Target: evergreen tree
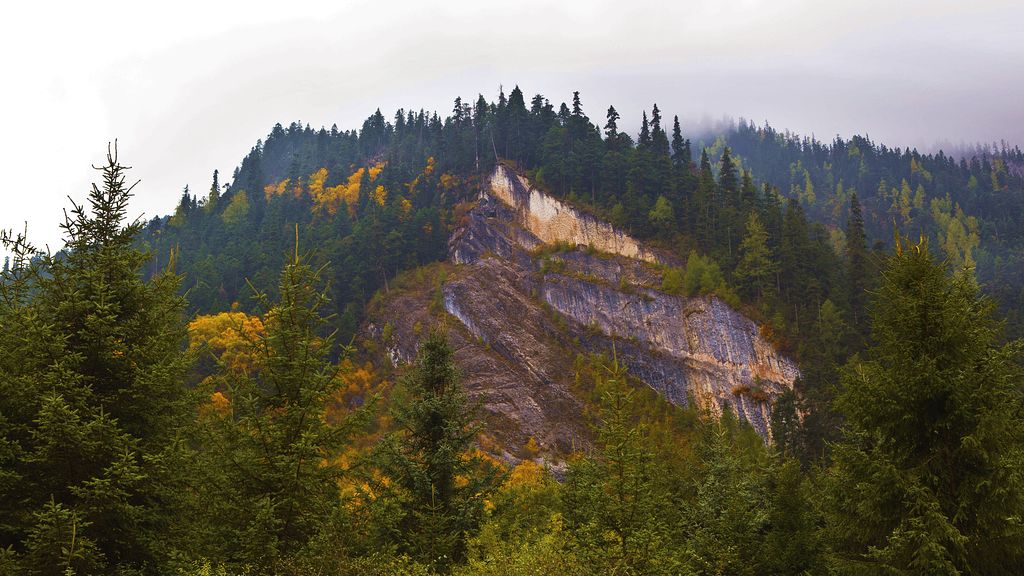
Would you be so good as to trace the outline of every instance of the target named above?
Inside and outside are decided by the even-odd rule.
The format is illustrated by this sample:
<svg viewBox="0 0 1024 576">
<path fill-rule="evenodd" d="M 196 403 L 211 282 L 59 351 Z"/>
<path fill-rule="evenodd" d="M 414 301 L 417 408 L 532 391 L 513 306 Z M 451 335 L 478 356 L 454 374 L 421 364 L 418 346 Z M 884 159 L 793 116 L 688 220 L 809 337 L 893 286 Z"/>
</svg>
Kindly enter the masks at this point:
<svg viewBox="0 0 1024 576">
<path fill-rule="evenodd" d="M 318 288 L 321 274 L 297 257 L 282 269 L 276 304 L 263 291 L 254 296 L 266 310 L 262 331 L 238 329 L 246 340 L 244 345 L 254 362 L 251 371 L 226 366 L 208 385 L 209 403 L 201 412 L 195 440 L 199 450 L 196 455 L 200 491 L 192 514 L 194 535 L 200 536 L 199 553 L 240 567 L 245 566 L 263 573 L 274 573 L 326 532 L 341 504 L 338 483 L 344 470 L 328 455 L 338 454 L 360 417 L 352 415 L 340 424 L 328 423 L 324 417 L 325 405 L 341 385 L 337 367 L 327 360 L 333 353 L 333 336 L 324 333 L 327 320 L 322 314 L 330 300 Z"/>
<path fill-rule="evenodd" d="M 669 147 L 669 142 L 665 131 L 661 125 L 661 113 L 656 103 L 653 108 L 651 122 L 651 143 L 652 149 L 656 154 L 664 156 L 669 156 L 670 152 Z"/>
<path fill-rule="evenodd" d="M 693 228 L 697 233 L 698 242 L 707 251 L 713 246 L 716 239 L 718 212 L 718 193 L 706 149 L 701 153 L 697 187 L 693 201 L 693 207 L 691 211 L 694 220 Z"/>
<path fill-rule="evenodd" d="M 421 344 L 416 362 L 401 382 L 411 397 L 408 403 L 398 407 L 394 416 L 400 433 L 384 442 L 378 451 L 377 462 L 383 476 L 389 479 L 389 485 L 378 488 L 387 494 L 384 501 L 396 501 L 401 510 L 396 523 L 398 549 L 441 571 L 446 571 L 466 557 L 466 539 L 477 531 L 483 516 L 485 501 L 498 484 L 498 469 L 471 448 L 478 430 L 468 401 L 460 385 L 450 346 L 441 330 L 434 327 Z"/>
<path fill-rule="evenodd" d="M 689 141 L 684 139 L 682 135 L 678 116 L 674 116 L 672 138 L 671 144 L 672 148 L 672 158 L 674 165 L 687 168 L 692 160 Z"/>
<path fill-rule="evenodd" d="M 1024 428 L 1019 414 L 1022 406 L 1020 340 L 999 345 L 999 327 L 992 317 L 992 304 L 980 295 L 971 276 L 960 270 L 950 278 L 947 265 L 933 263 L 926 239 L 915 246 L 897 238 L 896 253 L 888 259 L 881 285 L 871 307 L 874 341 L 863 361 L 854 360 L 846 369 L 838 405 L 846 419 L 846 437 L 835 450 L 829 489 L 829 529 L 835 544 L 835 563 L 842 573 L 886 572 L 912 574 L 1018 574 L 1024 565 L 1024 479 L 1020 476 Z"/>
<path fill-rule="evenodd" d="M 617 122 L 620 118 L 620 116 L 613 106 L 610 106 L 607 112 L 606 117 L 607 120 L 604 129 L 606 142 L 609 146 L 614 148 L 614 146 L 617 142 L 618 138 Z"/>
<path fill-rule="evenodd" d="M 583 113 L 582 106 L 580 98 L 579 91 L 573 91 L 572 108 L 572 116 L 579 118 L 583 117 Z"/>
<path fill-rule="evenodd" d="M 765 527 L 766 518 L 762 512 L 767 506 L 767 496 L 759 469 L 764 464 L 758 461 L 763 454 L 763 448 L 748 449 L 745 443 L 753 432 L 743 428 L 732 412 L 725 408 L 720 421 L 710 423 L 696 448 L 700 471 L 692 504 L 685 511 L 684 519 L 689 536 L 686 543 L 685 553 L 690 572 L 696 574 L 721 574 L 754 575 L 763 559 L 760 553 L 759 538 Z"/>
<path fill-rule="evenodd" d="M 788 306 L 787 316 L 792 319 L 798 331 L 801 321 L 808 322 L 812 319 L 806 313 L 801 320 L 800 309 L 810 304 L 806 299 L 809 276 L 809 261 L 808 257 L 811 253 L 811 244 L 808 231 L 808 225 L 804 211 L 795 199 L 790 198 L 783 218 L 779 254 L 780 269 L 779 273 L 780 295 Z"/>
<path fill-rule="evenodd" d="M 735 205 L 738 194 L 738 182 L 735 165 L 732 159 L 730 148 L 726 147 L 723 151 L 720 161 L 719 176 L 718 186 L 723 196 L 723 201 Z"/>
<path fill-rule="evenodd" d="M 35 253 L 23 239 L 4 235 L 4 246 L 15 251 L 15 265 L 0 282 L 0 494 L 0 549 L 9 548 L 18 556 L 19 573 L 47 574 L 149 571 L 170 552 L 165 526 L 174 520 L 174 462 L 174 440 L 187 412 L 183 382 L 186 364 L 181 345 L 184 335 L 183 300 L 177 296 L 178 277 L 168 270 L 145 283 L 139 274 L 149 257 L 134 247 L 142 222 L 125 222 L 132 188 L 125 185 L 125 166 L 118 163 L 116 149 L 108 151 L 101 189 L 93 184 L 88 207 L 75 205 L 63 225 L 66 248 L 56 255 Z"/>
<path fill-rule="evenodd" d="M 855 333 L 862 343 L 868 325 L 865 304 L 867 296 L 868 279 L 867 258 L 867 244 L 861 207 L 856 192 L 851 195 L 846 231 L 846 262 L 847 296 L 851 321 Z"/>
<path fill-rule="evenodd" d="M 676 572 L 675 560 L 666 548 L 667 528 L 659 514 L 658 505 L 666 496 L 648 436 L 648 428 L 645 422 L 635 420 L 636 391 L 627 384 L 625 370 L 616 359 L 598 377 L 595 387 L 601 394 L 601 423 L 597 431 L 597 454 L 572 464 L 566 483 L 564 501 L 567 526 L 574 536 L 579 555 L 598 573 L 613 574 L 670 574 Z"/>
<path fill-rule="evenodd" d="M 771 288 L 777 269 L 767 242 L 768 235 L 756 212 L 751 212 L 746 225 L 746 236 L 740 247 L 741 259 L 735 270 L 734 275 L 742 294 L 748 297 L 756 297 L 758 301 L 763 301 L 766 293 Z"/>
<path fill-rule="evenodd" d="M 641 128 L 637 144 L 642 149 L 646 149 L 650 147 L 651 143 L 651 137 L 648 119 L 647 116 L 646 111 L 643 111 Z"/>
<path fill-rule="evenodd" d="M 213 175 L 211 187 L 208 198 L 207 205 L 211 211 L 215 209 L 219 199 L 221 191 L 219 180 L 219 171 L 215 169 Z"/>
<path fill-rule="evenodd" d="M 787 459 L 772 469 L 768 487 L 770 501 L 766 521 L 766 527 L 762 545 L 761 574 L 804 576 L 814 574 L 826 574 L 825 563 L 825 548 L 818 528 L 821 518 L 814 505 L 814 496 L 809 478 L 802 473 L 799 463 L 792 459 Z"/>
</svg>

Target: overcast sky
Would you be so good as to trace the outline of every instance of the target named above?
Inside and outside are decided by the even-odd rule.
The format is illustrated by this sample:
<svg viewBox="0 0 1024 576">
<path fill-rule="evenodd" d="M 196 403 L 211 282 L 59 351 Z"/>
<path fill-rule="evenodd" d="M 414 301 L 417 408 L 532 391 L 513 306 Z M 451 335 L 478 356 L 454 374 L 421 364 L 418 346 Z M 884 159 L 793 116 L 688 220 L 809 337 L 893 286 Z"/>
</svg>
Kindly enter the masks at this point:
<svg viewBox="0 0 1024 576">
<path fill-rule="evenodd" d="M 823 138 L 866 133 L 887 145 L 928 147 L 937 142 L 1024 141 L 1024 1 L 837 1 L 759 0 L 646 2 L 424 1 L 182 1 L 161 3 L 133 2 L 8 2 L 0 22 L 0 108 L 5 130 L 0 139 L 0 167 L 3 171 L 0 228 L 21 228 L 26 220 L 35 243 L 59 247 L 58 223 L 69 196 L 82 201 L 109 140 L 119 138 L 122 161 L 135 167 L 130 176 L 141 180 L 132 210 L 147 217 L 171 212 L 185 184 L 205 193 L 215 167 L 228 177 L 245 153 L 279 121 L 354 128 L 378 106 L 390 118 L 397 107 L 449 110 L 454 96 L 495 98 L 500 85 L 544 93 L 556 106 L 580 89 L 585 110 L 595 120 L 613 103 L 634 133 L 642 110 L 657 102 L 665 115 L 680 114 L 686 128 L 702 118 L 743 117 Z"/>
</svg>

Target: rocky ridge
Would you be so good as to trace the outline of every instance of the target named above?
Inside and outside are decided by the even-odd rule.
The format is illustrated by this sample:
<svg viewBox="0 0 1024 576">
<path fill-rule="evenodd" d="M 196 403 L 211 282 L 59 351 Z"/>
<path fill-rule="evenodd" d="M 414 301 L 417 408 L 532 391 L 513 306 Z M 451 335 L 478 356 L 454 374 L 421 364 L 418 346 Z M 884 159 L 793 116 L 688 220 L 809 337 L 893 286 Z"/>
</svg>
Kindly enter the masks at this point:
<svg viewBox="0 0 1024 576">
<path fill-rule="evenodd" d="M 799 371 L 791 360 L 780 355 L 759 333 L 757 325 L 716 297 L 681 297 L 660 292 L 663 258 L 626 234 L 531 187 L 528 181 L 507 167 L 499 166 L 449 242 L 451 265 L 446 265 L 443 281 L 435 279 L 431 288 L 400 292 L 388 299 L 371 331 L 379 335 L 383 321 L 391 324 L 389 348 L 393 359 L 400 362 L 412 359 L 422 327 L 431 321 L 430 300 L 450 316 L 447 327 L 468 393 L 482 405 L 486 427 L 495 444 L 490 450 L 513 460 L 531 456 L 522 448 L 531 437 L 554 459 L 590 442 L 580 400 L 572 393 L 573 360 L 579 352 L 610 352 L 613 348 L 632 374 L 675 404 L 693 403 L 718 416 L 726 407 L 751 424 L 764 438 L 770 439 L 770 412 L 773 399 L 791 386 Z"/>
</svg>

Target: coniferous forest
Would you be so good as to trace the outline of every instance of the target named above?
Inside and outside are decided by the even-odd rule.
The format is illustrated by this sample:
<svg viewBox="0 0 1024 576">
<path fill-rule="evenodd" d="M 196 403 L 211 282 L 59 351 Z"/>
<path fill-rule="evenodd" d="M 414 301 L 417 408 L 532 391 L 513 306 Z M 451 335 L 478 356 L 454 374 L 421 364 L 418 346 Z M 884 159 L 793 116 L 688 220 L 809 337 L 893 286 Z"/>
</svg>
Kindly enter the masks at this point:
<svg viewBox="0 0 1024 576">
<path fill-rule="evenodd" d="M 428 574 L 740 574 L 1024 574 L 1024 152 L 1008 145 L 931 153 L 890 147 L 861 136 L 824 142 L 740 120 L 713 133 L 693 134 L 656 105 L 643 112 L 641 126 L 622 126 L 615 107 L 588 116 L 579 92 L 560 105 L 516 88 L 492 101 L 456 99 L 449 114 L 414 109 L 372 113 L 357 130 L 276 124 L 229 176 L 214 171 L 208 191 L 184 190 L 173 214 L 141 221 L 132 206 L 136 174 L 128 171 L 130 151 L 111 146 L 91 192 L 67 210 L 63 249 L 50 253 L 22 234 L 3 232 L 6 261 L 0 281 L 0 573 L 41 575 Z M 770 442 L 728 409 L 719 419 L 691 405 L 672 405 L 632 376 L 614 352 L 577 356 L 573 381 L 594 439 L 555 469 L 541 457 L 509 459 L 482 440 L 478 404 L 459 386 L 463 376 L 442 325 L 424 326 L 415 360 L 394 363 L 367 332 L 368 310 L 448 257 L 448 242 L 497 164 L 508 166 L 553 196 L 670 255 L 660 290 L 668 294 L 716 296 L 758 323 L 762 335 L 799 365 L 800 377 L 772 406 Z"/>
</svg>

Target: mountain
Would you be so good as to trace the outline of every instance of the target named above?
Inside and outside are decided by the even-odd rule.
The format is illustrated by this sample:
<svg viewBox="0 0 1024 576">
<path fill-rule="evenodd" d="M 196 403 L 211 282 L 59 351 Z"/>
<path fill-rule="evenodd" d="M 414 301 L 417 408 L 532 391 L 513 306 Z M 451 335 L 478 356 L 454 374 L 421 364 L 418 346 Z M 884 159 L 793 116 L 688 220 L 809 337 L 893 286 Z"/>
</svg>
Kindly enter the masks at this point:
<svg viewBox="0 0 1024 576">
<path fill-rule="evenodd" d="M 557 111 L 540 95 L 527 106 L 518 87 L 508 98 L 457 105 L 451 116 L 400 112 L 391 123 L 376 111 L 357 132 L 277 126 L 244 159 L 228 184 L 215 175 L 206 197 L 185 190 L 174 214 L 145 223 L 126 221 L 131 192 L 113 146 L 99 186 L 66 219 L 67 250 L 40 254 L 25 237 L 0 230 L 0 244 L 16 254 L 0 278 L 0 573 L 265 574 L 823 574 L 827 573 L 1020 574 L 1024 552 L 1022 340 L 1008 339 L 1004 328 L 1019 330 L 1022 183 L 1019 150 L 1002 147 L 959 160 L 876 145 L 865 138 L 822 143 L 747 125 L 717 136 L 694 156 L 676 121 L 670 139 L 656 106 L 635 141 L 619 130 L 611 107 L 603 132 L 585 115 L 578 93 Z"/>
<path fill-rule="evenodd" d="M 994 297 L 1011 337 L 1024 327 L 1024 154 L 1009 146 L 977 150 L 962 158 L 888 147 L 859 136 L 827 143 L 744 122 L 698 142 L 686 136 L 676 117 L 671 124 L 655 105 L 635 140 L 619 127 L 613 106 L 600 127 L 586 114 L 579 94 L 557 108 L 540 94 L 527 101 L 519 87 L 491 103 L 481 96 L 471 104 L 457 99 L 450 115 L 400 109 L 390 121 L 378 110 L 358 130 L 316 129 L 300 123 L 274 127 L 264 142 L 259 140 L 223 186 L 215 178 L 205 198 L 185 190 L 174 215 L 151 220 L 140 242 L 153 253 L 152 271 L 158 270 L 172 252 L 193 312 L 253 311 L 249 283 L 274 295 L 276 274 L 297 248 L 322 266 L 331 284 L 333 323 L 344 341 L 358 336 L 368 320 L 382 330 L 389 320 L 405 336 L 395 351 L 410 355 L 407 317 L 438 313 L 453 293 L 473 327 L 463 338 L 501 347 L 497 327 L 485 328 L 484 301 L 506 298 L 525 309 L 538 303 L 554 325 L 567 324 L 568 341 L 542 337 L 547 316 L 508 342 L 549 356 L 543 373 L 521 378 L 524 388 L 574 372 L 569 360 L 578 352 L 616 349 L 626 359 L 654 351 L 676 363 L 694 362 L 697 346 L 667 338 L 661 329 L 609 313 L 611 303 L 643 302 L 645 318 L 669 324 L 679 311 L 706 310 L 692 319 L 714 318 L 702 338 L 721 325 L 736 325 L 726 308 L 740 310 L 781 353 L 801 367 L 762 380 L 793 383 L 786 403 L 800 413 L 802 459 L 820 458 L 840 430 L 832 403 L 843 362 L 870 344 L 868 297 L 880 281 L 878 267 L 897 232 L 924 237 L 953 268 L 969 267 L 985 292 Z M 750 400 L 779 392 L 731 375 L 701 392 L 693 376 L 664 379 L 665 367 L 633 362 L 634 375 L 679 403 L 690 393 L 715 412 L 711 398 L 723 399 L 767 436 L 767 409 Z M 577 424 L 546 416 L 549 425 L 510 426 L 507 446 L 519 447 L 524 436 L 542 436 L 559 452 L 586 432 Z M 477 222 L 481 210 L 518 205 L 514 194 L 495 193 L 494 175 L 506 174 L 510 190 L 526 189 L 527 220 L 496 229 Z M 419 275 L 444 285 L 404 301 L 398 313 L 378 308 L 399 283 Z M 613 270 L 606 259 L 558 248 L 563 240 L 618 255 Z M 475 282 L 465 270 L 493 266 L 489 280 Z M 527 322 L 528 315 L 492 310 L 495 317 Z M 528 354 L 507 352 L 500 362 L 533 361 Z M 732 362 L 729 348 L 708 354 L 716 362 Z M 561 352 L 544 342 L 527 346 L 530 337 L 564 343 Z M 546 217 L 551 212 L 579 215 L 568 223 Z M 737 366 L 759 364 L 753 353 L 741 354 Z M 729 327 L 728 342 L 750 329 Z M 571 404 L 563 387 L 550 393 Z M 505 262 L 500 266 L 481 255 L 490 252 Z M 511 167 L 514 178 L 496 167 Z"/>
<path fill-rule="evenodd" d="M 760 335 L 757 325 L 714 295 L 687 297 L 664 292 L 664 274 L 676 259 L 645 245 L 600 220 L 567 205 L 534 188 L 510 167 L 499 164 L 451 237 L 444 280 L 426 276 L 406 289 L 391 290 L 372 308 L 368 332 L 381 343 L 395 363 L 412 361 L 425 327 L 449 314 L 447 329 L 467 389 L 483 405 L 488 432 L 508 457 L 517 460 L 528 456 L 524 449 L 532 437 L 546 455 L 563 457 L 588 443 L 591 435 L 573 388 L 574 361 L 582 353 L 615 354 L 636 378 L 676 405 L 693 404 L 716 416 L 728 408 L 769 439 L 771 404 L 781 392 L 791 389 L 799 370 Z M 444 309 L 431 311 L 429 299 L 437 290 Z"/>
</svg>

